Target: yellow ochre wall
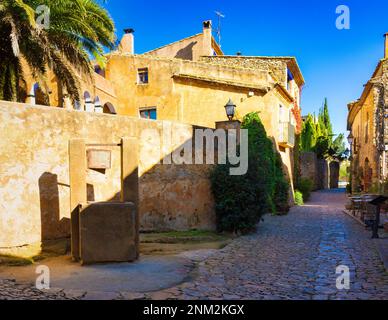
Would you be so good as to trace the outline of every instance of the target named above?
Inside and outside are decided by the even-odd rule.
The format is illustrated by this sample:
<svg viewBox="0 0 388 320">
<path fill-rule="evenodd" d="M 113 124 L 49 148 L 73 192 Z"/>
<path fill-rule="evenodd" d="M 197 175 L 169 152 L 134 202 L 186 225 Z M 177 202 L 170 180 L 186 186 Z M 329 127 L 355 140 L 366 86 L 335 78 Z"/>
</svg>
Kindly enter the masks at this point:
<svg viewBox="0 0 388 320">
<path fill-rule="evenodd" d="M 142 230 L 186 230 L 194 228 L 208 230 L 214 229 L 215 225 L 214 203 L 210 187 L 209 172 L 213 165 L 194 165 L 160 164 L 160 160 L 177 150 L 186 142 L 192 140 L 194 130 L 193 126 L 165 121 L 153 121 L 117 115 L 98 114 L 43 106 L 37 106 L 0 101 L 0 131 L 2 135 L 0 142 L 0 253 L 12 253 L 15 248 L 48 240 L 69 236 L 70 229 L 69 168 L 69 139 L 81 138 L 92 144 L 119 144 L 122 137 L 134 137 L 139 139 L 140 211 Z M 88 201 L 117 201 L 121 190 L 120 169 L 120 148 L 113 146 L 101 146 L 112 152 L 112 167 L 104 171 L 87 170 L 87 181 Z M 177 136 L 170 141 L 162 141 L 157 138 L 162 137 L 164 128 L 171 128 L 172 132 L 185 133 Z M 156 139 L 145 134 L 150 130 L 157 134 Z"/>
<path fill-rule="evenodd" d="M 356 142 L 358 146 L 356 155 L 353 153 L 352 169 L 353 173 L 353 179 L 356 175 L 360 175 L 364 169 L 365 160 L 368 159 L 373 172 L 372 179 L 372 183 L 376 183 L 379 178 L 379 158 L 375 141 L 375 114 L 376 110 L 375 103 L 375 94 L 373 89 L 370 90 L 363 103 L 357 107 L 360 109 L 354 118 L 351 130 Z M 354 189 L 357 183 L 356 179 L 352 180 Z M 368 140 L 366 140 L 366 135 L 368 135 Z"/>
<path fill-rule="evenodd" d="M 251 112 L 260 112 L 260 116 L 269 136 L 273 138 L 274 144 L 278 150 L 279 121 L 290 121 L 289 116 L 294 121 L 291 111 L 293 104 L 290 100 L 284 98 L 274 86 L 274 80 L 269 72 L 245 68 L 238 68 L 222 65 L 139 55 L 110 54 L 105 74 L 115 89 L 119 103 L 117 107 L 118 113 L 135 117 L 139 117 L 139 109 L 144 108 L 157 108 L 157 120 L 168 120 L 177 121 L 188 124 L 214 128 L 217 121 L 226 121 L 225 105 L 231 97 L 237 107 L 237 118 L 241 120 L 247 114 Z M 281 154 L 287 175 L 292 182 L 292 149 L 282 149 Z M 148 67 L 149 79 L 149 84 L 137 84 L 137 70 Z M 207 79 L 210 81 L 198 81 L 198 79 L 176 78 L 173 75 L 188 75 Z M 284 119 L 279 119 L 280 105 L 284 106 L 285 112 Z M 245 84 L 246 87 L 236 87 L 227 82 Z M 281 68 L 286 72 L 286 66 Z M 255 93 L 252 97 L 249 92 Z"/>
</svg>

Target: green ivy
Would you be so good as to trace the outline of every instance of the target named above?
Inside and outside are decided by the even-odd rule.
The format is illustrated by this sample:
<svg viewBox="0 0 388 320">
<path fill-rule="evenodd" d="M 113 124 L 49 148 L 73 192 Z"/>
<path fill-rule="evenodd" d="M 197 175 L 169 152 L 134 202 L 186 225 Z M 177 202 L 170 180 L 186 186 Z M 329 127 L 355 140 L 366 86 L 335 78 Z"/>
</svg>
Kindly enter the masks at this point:
<svg viewBox="0 0 388 320">
<path fill-rule="evenodd" d="M 304 205 L 303 195 L 299 190 L 295 190 L 295 204 L 298 206 Z"/>
<path fill-rule="evenodd" d="M 307 201 L 306 202 L 310 199 L 310 196 L 314 186 L 314 184 L 312 180 L 308 178 L 301 178 L 296 186 L 297 189 L 302 193 L 303 197 L 303 201 Z"/>
</svg>

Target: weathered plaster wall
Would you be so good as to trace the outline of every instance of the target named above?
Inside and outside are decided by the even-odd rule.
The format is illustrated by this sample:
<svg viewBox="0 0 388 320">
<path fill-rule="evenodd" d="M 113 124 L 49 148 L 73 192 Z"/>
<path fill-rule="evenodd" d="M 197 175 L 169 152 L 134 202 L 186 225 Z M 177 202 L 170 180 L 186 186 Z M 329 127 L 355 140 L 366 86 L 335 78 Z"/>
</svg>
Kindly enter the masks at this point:
<svg viewBox="0 0 388 320">
<path fill-rule="evenodd" d="M 175 79 L 174 75 L 181 74 L 188 75 L 225 80 L 241 83 L 252 84 L 265 88 L 273 85 L 274 81 L 268 71 L 221 65 L 151 57 L 143 55 L 126 55 L 112 54 L 109 59 L 107 70 L 107 77 L 116 89 L 117 96 L 120 103 L 118 113 L 138 117 L 140 108 L 157 108 L 157 119 L 178 121 L 189 124 L 211 127 L 215 127 L 215 122 L 227 120 L 224 107 L 230 98 L 237 104 L 237 117 L 241 120 L 248 112 L 259 112 L 267 132 L 277 146 L 280 130 L 280 120 L 285 122 L 290 121 L 290 110 L 294 105 L 273 88 L 267 93 L 247 87 L 239 88 L 216 82 L 205 82 L 194 79 Z M 287 149 L 280 151 L 288 177 L 293 177 L 291 150 Z M 137 85 L 137 69 L 148 67 L 149 73 L 149 84 Z M 280 119 L 280 105 L 284 106 L 283 119 Z M 286 64 L 282 65 L 283 73 L 286 73 Z M 249 92 L 254 92 L 254 96 L 250 96 Z"/>
<path fill-rule="evenodd" d="M 287 62 L 279 60 L 274 60 L 257 57 L 252 57 L 251 59 L 248 57 L 241 58 L 237 56 L 235 57 L 226 56 L 222 57 L 213 56 L 215 57 L 201 57 L 200 61 L 226 66 L 231 66 L 247 68 L 247 69 L 260 70 L 272 72 L 276 80 L 280 83 L 285 86 L 287 85 Z"/>
<path fill-rule="evenodd" d="M 365 167 L 368 162 L 372 171 L 372 179 L 371 184 L 379 182 L 379 155 L 376 142 L 376 106 L 378 103 L 378 94 L 374 89 L 370 90 L 365 99 L 360 106 L 360 110 L 355 117 L 352 126 L 352 133 L 355 139 L 353 146 L 353 159 L 351 167 L 352 175 L 352 186 L 353 190 L 359 190 L 360 186 L 365 187 L 365 183 L 364 179 L 365 173 Z"/>
<path fill-rule="evenodd" d="M 168 58 L 173 58 L 196 61 L 200 59 L 201 56 L 209 56 L 213 55 L 213 52 L 217 52 L 217 54 L 222 54 L 212 35 L 212 25 L 211 21 L 205 21 L 203 24 L 203 28 L 202 33 L 183 39 L 156 49 L 149 52 L 147 54 Z"/>
<path fill-rule="evenodd" d="M 169 154 L 191 138 L 193 127 L 189 125 L 159 121 L 151 121 L 128 117 L 89 113 L 39 106 L 31 106 L 0 101 L 0 249 L 39 242 L 43 239 L 57 238 L 69 235 L 69 201 L 68 143 L 71 138 L 84 138 L 89 143 L 119 143 L 122 137 L 140 137 L 140 206 L 141 224 L 143 229 L 179 229 L 198 228 L 209 229 L 214 227 L 213 201 L 210 190 L 210 183 L 207 177 L 209 166 L 189 166 L 157 165 L 161 156 L 155 153 L 155 146 L 162 148 L 162 157 Z M 87 170 L 88 197 L 90 201 L 116 200 L 120 189 L 120 164 L 119 147 L 103 147 L 112 150 L 112 168 L 104 172 Z M 143 129 L 150 129 L 160 133 L 164 126 L 171 126 L 174 132 L 184 132 L 171 142 L 162 144 L 143 135 Z"/>
<path fill-rule="evenodd" d="M 198 60 L 201 55 L 209 53 L 204 51 L 204 47 L 203 34 L 199 34 L 194 36 L 193 36 L 163 47 L 154 50 L 146 54 L 148 54 L 168 58 L 174 58 L 188 60 L 194 60 L 192 61 Z"/>
<path fill-rule="evenodd" d="M 185 92 L 181 91 L 182 80 L 176 81 L 173 75 L 188 75 L 200 77 L 205 76 L 209 79 L 218 79 L 258 85 L 256 86 L 269 87 L 274 83 L 268 72 L 244 69 L 179 60 L 154 57 L 143 55 L 126 55 L 112 54 L 109 58 L 106 74 L 116 91 L 117 98 L 120 103 L 117 113 L 139 117 L 139 109 L 156 107 L 158 119 L 165 120 L 176 120 L 191 124 L 213 126 L 216 121 L 225 120 L 225 113 L 224 106 L 233 92 L 238 94 L 236 103 L 240 105 L 250 103 L 248 93 L 253 90 L 248 87 L 237 90 L 221 84 L 212 83 L 190 86 L 191 82 L 186 80 Z M 149 79 L 149 84 L 137 84 L 137 70 L 148 67 Z M 221 110 L 215 118 L 213 113 L 203 113 L 204 109 L 211 111 L 215 109 Z M 190 100 L 184 97 L 186 91 L 190 92 Z M 215 102 L 215 95 L 218 99 Z M 195 118 L 190 116 L 195 114 Z"/>
<path fill-rule="evenodd" d="M 321 190 L 338 188 L 339 178 L 339 162 L 331 162 L 322 159 L 318 159 L 316 154 L 313 152 L 302 152 L 300 155 L 301 177 L 304 178 L 309 179 L 313 182 L 314 190 Z"/>
</svg>

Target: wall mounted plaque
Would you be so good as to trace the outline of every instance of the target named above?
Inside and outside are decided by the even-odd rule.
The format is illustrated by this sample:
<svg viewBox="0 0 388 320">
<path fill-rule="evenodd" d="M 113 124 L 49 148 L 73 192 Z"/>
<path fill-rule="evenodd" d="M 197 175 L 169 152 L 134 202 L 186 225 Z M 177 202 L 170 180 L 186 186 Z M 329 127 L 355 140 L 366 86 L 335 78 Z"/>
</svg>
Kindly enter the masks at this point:
<svg viewBox="0 0 388 320">
<path fill-rule="evenodd" d="M 111 150 L 107 150 L 89 149 L 88 151 L 87 149 L 87 154 L 88 168 L 91 169 L 110 169 L 111 167 Z"/>
</svg>

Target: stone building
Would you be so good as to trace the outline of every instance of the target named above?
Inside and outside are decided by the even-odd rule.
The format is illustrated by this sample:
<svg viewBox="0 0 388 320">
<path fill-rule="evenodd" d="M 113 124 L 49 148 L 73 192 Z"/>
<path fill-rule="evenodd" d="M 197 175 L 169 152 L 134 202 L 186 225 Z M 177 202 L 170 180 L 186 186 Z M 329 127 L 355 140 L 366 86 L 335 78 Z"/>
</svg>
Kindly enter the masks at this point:
<svg viewBox="0 0 388 320">
<path fill-rule="evenodd" d="M 127 29 L 117 50 L 107 54 L 107 64 L 103 70 L 97 65 L 91 82 L 78 73 L 82 92 L 81 101 L 71 101 L 53 74 L 49 72 L 47 88 L 42 89 L 31 75 L 25 70 L 24 104 L 0 102 L 0 124 L 4 133 L 0 156 L 2 167 L 0 174 L 0 195 L 3 217 L 0 221 L 0 247 L 11 251 L 27 244 L 69 236 L 70 201 L 69 180 L 69 139 L 79 138 L 93 144 L 107 144 L 113 160 L 111 169 L 103 171 L 87 169 L 87 200 L 92 202 L 99 201 L 116 201 L 120 194 L 120 150 L 115 147 L 122 137 L 136 138 L 139 142 L 140 150 L 151 151 L 139 159 L 139 175 L 140 221 L 142 230 L 162 230 L 213 229 L 215 225 L 214 200 L 212 196 L 209 175 L 212 165 L 161 165 L 160 160 L 178 151 L 188 141 L 193 141 L 194 130 L 199 127 L 214 129 L 218 123 L 226 120 L 225 105 L 231 98 L 237 106 L 237 118 L 241 120 L 249 112 L 259 111 L 264 125 L 284 163 L 284 170 L 292 185 L 295 133 L 300 127 L 300 93 L 305 81 L 294 57 L 261 57 L 225 56 L 212 36 L 211 21 L 206 21 L 201 33 L 143 54 L 134 54 L 134 31 Z M 162 137 L 167 126 L 175 133 L 185 131 L 189 136 L 180 136 L 169 145 L 144 138 L 142 134 L 147 129 L 156 130 Z M 154 153 L 160 147 L 162 154 Z"/>
<path fill-rule="evenodd" d="M 154 120 L 168 120 L 213 128 L 216 122 L 227 120 L 224 105 L 231 99 L 237 106 L 237 118 L 241 120 L 246 114 L 255 111 L 259 112 L 268 134 L 273 140 L 283 159 L 286 175 L 292 180 L 294 136 L 299 122 L 301 89 L 305 83 L 295 57 L 267 57 L 225 56 L 212 35 L 212 21 L 205 21 L 201 33 L 142 54 L 135 54 L 134 29 L 127 29 L 117 49 L 107 55 L 107 64 L 103 70 L 96 65 L 93 84 L 82 80 L 83 101 L 71 103 L 58 87 L 55 77 L 52 77 L 50 96 L 46 99 L 39 98 L 40 92 L 31 80 L 28 89 L 30 94 L 27 102 L 99 112 L 110 113 Z"/>
<path fill-rule="evenodd" d="M 386 155 L 388 148 L 388 115 L 387 111 L 388 101 L 388 34 L 385 34 L 385 49 L 384 58 L 380 60 L 371 78 L 364 87 L 361 97 L 357 100 L 348 104 L 348 129 L 351 133 L 350 138 L 352 153 L 351 169 L 352 179 L 352 190 L 356 191 L 377 192 L 387 176 L 387 159 Z"/>
</svg>

